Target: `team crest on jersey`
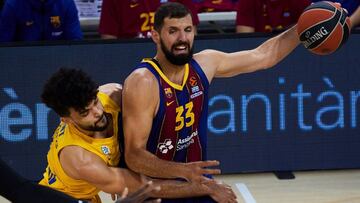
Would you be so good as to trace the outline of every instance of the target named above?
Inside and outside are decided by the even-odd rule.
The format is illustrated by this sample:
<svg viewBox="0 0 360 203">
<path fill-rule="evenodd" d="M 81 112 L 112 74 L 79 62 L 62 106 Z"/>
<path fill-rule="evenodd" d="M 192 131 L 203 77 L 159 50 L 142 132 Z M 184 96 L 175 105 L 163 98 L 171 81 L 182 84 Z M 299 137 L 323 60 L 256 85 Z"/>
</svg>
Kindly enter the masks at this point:
<svg viewBox="0 0 360 203">
<path fill-rule="evenodd" d="M 172 141 L 170 139 L 166 139 L 163 143 L 159 143 L 158 146 L 159 151 L 163 154 L 165 154 L 170 151 L 170 150 L 174 148 L 173 144 L 172 146 Z"/>
<path fill-rule="evenodd" d="M 51 16 L 50 19 L 50 21 L 54 28 L 59 28 L 61 24 L 60 17 L 61 16 Z"/>
<path fill-rule="evenodd" d="M 167 97 L 167 98 L 171 98 L 173 95 L 171 88 L 165 88 L 164 90 L 165 94 Z"/>
<path fill-rule="evenodd" d="M 102 150 L 103 154 L 108 155 L 110 154 L 110 150 L 108 146 L 101 146 L 101 152 Z"/>
</svg>

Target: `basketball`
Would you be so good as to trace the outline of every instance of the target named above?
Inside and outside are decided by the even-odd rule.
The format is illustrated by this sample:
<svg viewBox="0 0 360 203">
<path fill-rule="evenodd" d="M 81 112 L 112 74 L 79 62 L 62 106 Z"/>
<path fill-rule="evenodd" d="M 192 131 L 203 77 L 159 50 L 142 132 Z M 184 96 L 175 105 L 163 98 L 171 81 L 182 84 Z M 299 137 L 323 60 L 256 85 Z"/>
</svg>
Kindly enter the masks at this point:
<svg viewBox="0 0 360 203">
<path fill-rule="evenodd" d="M 297 26 L 297 31 L 300 40 L 304 47 L 310 51 L 315 54 L 322 55 L 327 55 L 332 53 L 341 47 L 347 40 L 350 33 L 350 20 L 347 16 L 347 12 L 339 5 L 332 2 L 324 1 L 314 3 L 307 7 L 304 11 L 299 18 Z"/>
</svg>

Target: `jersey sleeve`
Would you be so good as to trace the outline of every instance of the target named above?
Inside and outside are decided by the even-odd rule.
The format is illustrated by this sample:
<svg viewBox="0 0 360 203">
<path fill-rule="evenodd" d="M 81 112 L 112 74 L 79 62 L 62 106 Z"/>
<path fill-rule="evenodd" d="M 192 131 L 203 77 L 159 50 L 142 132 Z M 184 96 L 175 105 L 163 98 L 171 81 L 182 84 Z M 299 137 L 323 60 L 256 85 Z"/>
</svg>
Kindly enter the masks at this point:
<svg viewBox="0 0 360 203">
<path fill-rule="evenodd" d="M 98 96 L 99 99 L 103 105 L 105 109 L 105 110 L 110 111 L 115 111 L 119 112 L 120 110 L 120 109 L 119 105 L 114 102 L 116 101 L 114 101 L 106 94 L 102 92 L 98 92 L 97 96 Z"/>
</svg>

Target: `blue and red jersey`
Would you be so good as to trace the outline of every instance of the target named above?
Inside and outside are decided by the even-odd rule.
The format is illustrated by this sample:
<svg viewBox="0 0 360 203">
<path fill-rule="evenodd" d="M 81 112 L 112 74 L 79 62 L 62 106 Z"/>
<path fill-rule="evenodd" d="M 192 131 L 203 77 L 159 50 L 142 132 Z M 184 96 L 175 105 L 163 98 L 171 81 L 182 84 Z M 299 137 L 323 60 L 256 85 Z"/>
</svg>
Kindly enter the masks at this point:
<svg viewBox="0 0 360 203">
<path fill-rule="evenodd" d="M 146 68 L 154 74 L 158 81 L 159 87 L 159 91 L 160 103 L 158 111 L 153 121 L 152 127 L 147 144 L 147 150 L 154 154 L 161 159 L 170 161 L 181 162 L 190 162 L 206 160 L 207 136 L 208 94 L 209 83 L 206 76 L 197 62 L 193 59 L 186 65 L 183 83 L 179 85 L 172 82 L 165 76 L 156 60 L 152 59 L 144 59 L 138 68 Z M 198 198 L 191 198 L 162 200 L 162 202 L 214 202 L 210 197 L 202 197 Z"/>
</svg>

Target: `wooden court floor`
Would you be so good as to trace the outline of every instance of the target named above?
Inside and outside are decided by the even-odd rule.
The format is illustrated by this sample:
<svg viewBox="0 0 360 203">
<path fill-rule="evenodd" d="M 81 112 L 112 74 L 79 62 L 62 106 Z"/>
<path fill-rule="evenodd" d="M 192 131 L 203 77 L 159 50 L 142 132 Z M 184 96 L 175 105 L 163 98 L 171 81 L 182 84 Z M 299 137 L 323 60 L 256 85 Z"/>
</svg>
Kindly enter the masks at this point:
<svg viewBox="0 0 360 203">
<path fill-rule="evenodd" d="M 295 179 L 289 180 L 280 180 L 272 173 L 251 173 L 227 175 L 221 175 L 214 177 L 218 180 L 220 180 L 232 186 L 233 189 L 237 195 L 239 203 L 360 203 L 360 169 L 358 170 L 332 170 L 310 171 L 294 172 Z M 112 203 L 110 195 L 101 192 L 101 197 L 104 203 Z M 8 201 L 0 197 L 0 203 L 8 203 Z"/>
<path fill-rule="evenodd" d="M 237 195 L 239 203 L 360 203 L 360 170 L 323 170 L 319 171 L 312 171 L 294 172 L 295 179 L 289 180 L 280 180 L 272 173 L 253 173 L 226 175 L 215 176 L 215 178 L 229 184 Z M 101 195 L 104 203 L 112 203 L 110 196 L 106 194 Z"/>
</svg>

